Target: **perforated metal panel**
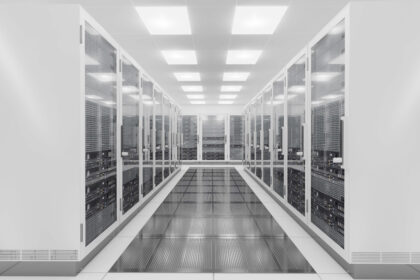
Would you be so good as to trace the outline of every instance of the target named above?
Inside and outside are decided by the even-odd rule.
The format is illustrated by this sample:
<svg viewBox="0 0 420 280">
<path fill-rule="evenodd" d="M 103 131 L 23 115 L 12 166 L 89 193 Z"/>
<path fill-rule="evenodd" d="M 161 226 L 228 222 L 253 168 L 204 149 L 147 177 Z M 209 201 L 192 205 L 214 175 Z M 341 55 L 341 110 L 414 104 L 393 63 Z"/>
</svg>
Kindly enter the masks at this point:
<svg viewBox="0 0 420 280">
<path fill-rule="evenodd" d="M 235 169 L 203 169 L 190 169 L 184 176 L 180 182 L 183 189 L 187 183 L 189 192 L 172 192 L 147 223 L 136 238 L 113 266 L 110 272 L 248 272 L 271 273 L 292 272 L 313 273 L 313 270 L 290 240 L 286 236 L 281 228 L 247 185 Z M 208 182 L 205 187 L 208 191 L 213 188 L 213 192 L 197 191 L 202 187 L 203 182 Z M 237 188 L 236 192 L 226 191 L 233 188 Z M 217 181 L 224 184 L 211 185 Z M 225 192 L 214 192 L 221 189 Z"/>
</svg>

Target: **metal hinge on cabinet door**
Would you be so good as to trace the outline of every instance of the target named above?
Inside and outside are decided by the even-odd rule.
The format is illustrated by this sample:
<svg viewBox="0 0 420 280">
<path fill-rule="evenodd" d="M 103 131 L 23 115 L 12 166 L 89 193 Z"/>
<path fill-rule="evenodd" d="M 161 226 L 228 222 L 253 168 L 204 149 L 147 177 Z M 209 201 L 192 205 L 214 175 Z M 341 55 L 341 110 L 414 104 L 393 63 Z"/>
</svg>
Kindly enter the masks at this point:
<svg viewBox="0 0 420 280">
<path fill-rule="evenodd" d="M 80 25 L 79 34 L 79 38 L 80 44 L 83 44 L 83 27 L 84 26 Z"/>
<path fill-rule="evenodd" d="M 122 200 L 120 197 L 119 201 L 120 207 L 119 206 L 121 212 L 122 210 Z"/>
<path fill-rule="evenodd" d="M 119 63 L 119 71 L 121 74 L 122 70 L 122 61 L 120 58 Z"/>
<path fill-rule="evenodd" d="M 306 198 L 305 203 L 305 212 L 308 213 L 308 201 Z"/>
<path fill-rule="evenodd" d="M 82 222 L 80 225 L 80 242 L 83 243 L 84 239 L 83 241 L 84 237 L 83 239 L 84 235 L 84 230 Z"/>
</svg>

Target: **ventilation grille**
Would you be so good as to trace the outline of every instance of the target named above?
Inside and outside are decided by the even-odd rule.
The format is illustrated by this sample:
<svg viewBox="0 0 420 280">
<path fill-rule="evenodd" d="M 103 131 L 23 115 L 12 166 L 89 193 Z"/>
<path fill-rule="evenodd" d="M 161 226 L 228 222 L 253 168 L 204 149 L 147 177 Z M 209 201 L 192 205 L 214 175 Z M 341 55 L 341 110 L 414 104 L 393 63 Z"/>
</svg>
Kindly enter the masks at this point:
<svg viewBox="0 0 420 280">
<path fill-rule="evenodd" d="M 18 250 L 0 250 L 0 261 L 16 260 L 20 260 L 20 251 Z"/>
<path fill-rule="evenodd" d="M 78 251 L 76 250 L 51 250 L 50 253 L 50 259 L 53 260 L 77 260 L 78 255 Z"/>
<path fill-rule="evenodd" d="M 352 252 L 352 263 L 367 264 L 420 264 L 420 252 Z"/>
<path fill-rule="evenodd" d="M 411 253 L 411 263 L 414 264 L 420 264 L 420 252 L 414 253 L 415 252 Z"/>
<path fill-rule="evenodd" d="M 48 260 L 49 258 L 49 251 L 47 250 L 22 250 L 22 260 Z"/>
<path fill-rule="evenodd" d="M 386 264 L 402 264 L 409 263 L 410 261 L 410 253 L 404 252 L 385 252 L 383 253 L 382 254 L 382 262 Z"/>
<path fill-rule="evenodd" d="M 374 252 L 353 252 L 352 255 L 352 263 L 380 263 L 380 253 Z"/>
<path fill-rule="evenodd" d="M 78 250 L 0 250 L 0 261 L 20 261 L 18 260 L 27 261 L 50 261 L 48 260 L 57 261 L 65 261 L 78 260 Z"/>
</svg>

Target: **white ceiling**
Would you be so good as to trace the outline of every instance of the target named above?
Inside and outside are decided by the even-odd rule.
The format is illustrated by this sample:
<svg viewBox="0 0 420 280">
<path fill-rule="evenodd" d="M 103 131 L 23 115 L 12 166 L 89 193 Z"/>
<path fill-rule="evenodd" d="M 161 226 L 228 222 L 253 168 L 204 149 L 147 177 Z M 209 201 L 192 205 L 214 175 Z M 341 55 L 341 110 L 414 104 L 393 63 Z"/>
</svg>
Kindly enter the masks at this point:
<svg viewBox="0 0 420 280">
<path fill-rule="evenodd" d="M 207 104 L 216 104 L 220 93 L 220 86 L 228 84 L 244 85 L 234 104 L 245 104 L 273 78 L 290 59 L 302 49 L 305 45 L 349 0 L 57 0 L 48 2 L 63 3 L 80 3 L 158 83 L 167 92 L 180 104 L 189 104 L 186 94 L 181 90 L 181 85 L 203 85 Z M 235 5 L 286 5 L 290 7 L 273 35 L 231 35 L 231 30 Z M 135 10 L 134 6 L 159 6 L 157 5 L 169 6 L 184 5 L 188 6 L 192 35 L 150 35 Z M 263 53 L 256 65 L 225 65 L 226 55 L 228 49 L 262 49 Z M 167 65 L 159 51 L 167 49 L 190 49 L 197 51 L 198 65 Z M 224 71 L 228 72 L 239 71 L 250 71 L 250 76 L 246 82 L 222 82 L 222 76 Z M 201 73 L 202 82 L 177 82 L 172 72 L 192 71 Z"/>
</svg>

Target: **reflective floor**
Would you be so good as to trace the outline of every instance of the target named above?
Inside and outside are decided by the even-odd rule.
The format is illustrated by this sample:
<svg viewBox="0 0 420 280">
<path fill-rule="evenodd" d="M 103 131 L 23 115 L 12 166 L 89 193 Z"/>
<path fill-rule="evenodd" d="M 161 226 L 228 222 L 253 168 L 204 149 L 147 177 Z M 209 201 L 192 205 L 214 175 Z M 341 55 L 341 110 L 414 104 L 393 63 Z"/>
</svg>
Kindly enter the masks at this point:
<svg viewBox="0 0 420 280">
<path fill-rule="evenodd" d="M 314 273 L 313 269 L 296 247 L 235 169 L 231 168 L 190 168 L 132 242 L 111 268 L 110 272 L 203 272 L 224 273 L 228 272 L 247 273 Z"/>
</svg>

